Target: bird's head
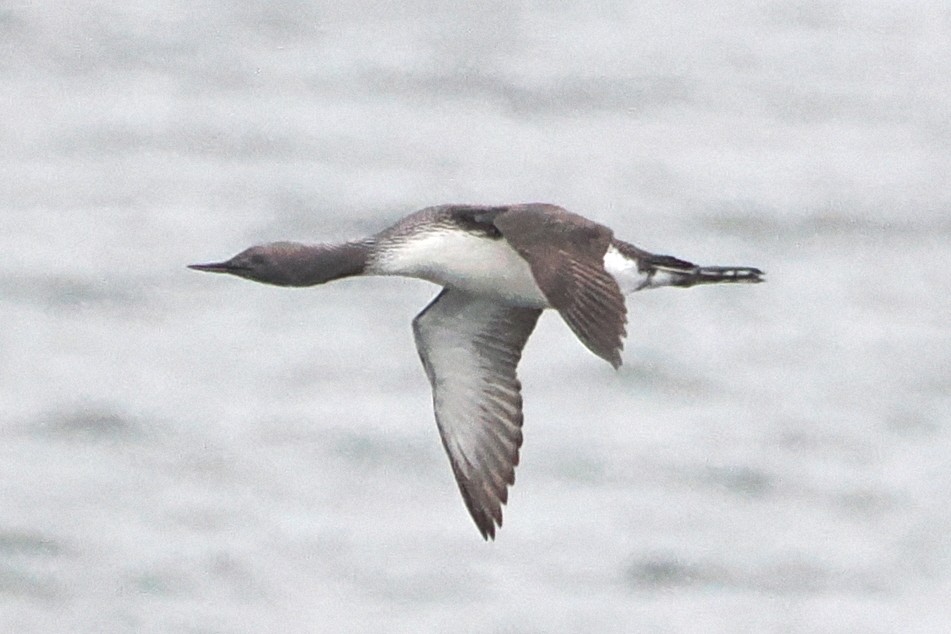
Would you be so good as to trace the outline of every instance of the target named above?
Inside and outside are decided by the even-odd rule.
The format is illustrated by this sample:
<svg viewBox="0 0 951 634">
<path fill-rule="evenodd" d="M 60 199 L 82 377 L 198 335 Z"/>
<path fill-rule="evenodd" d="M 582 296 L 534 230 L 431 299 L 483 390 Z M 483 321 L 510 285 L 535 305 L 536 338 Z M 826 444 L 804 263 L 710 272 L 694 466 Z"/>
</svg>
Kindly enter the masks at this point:
<svg viewBox="0 0 951 634">
<path fill-rule="evenodd" d="M 339 278 L 362 273 L 366 263 L 368 244 L 358 242 L 335 245 L 308 245 L 292 242 L 276 242 L 250 247 L 224 262 L 189 265 L 191 269 L 208 272 L 229 274 L 263 283 L 281 286 L 311 286 Z"/>
<path fill-rule="evenodd" d="M 225 261 L 214 263 L 189 265 L 190 269 L 215 273 L 225 273 L 264 283 L 285 286 L 294 285 L 294 262 L 304 246 L 293 243 L 279 242 L 253 246 Z"/>
</svg>

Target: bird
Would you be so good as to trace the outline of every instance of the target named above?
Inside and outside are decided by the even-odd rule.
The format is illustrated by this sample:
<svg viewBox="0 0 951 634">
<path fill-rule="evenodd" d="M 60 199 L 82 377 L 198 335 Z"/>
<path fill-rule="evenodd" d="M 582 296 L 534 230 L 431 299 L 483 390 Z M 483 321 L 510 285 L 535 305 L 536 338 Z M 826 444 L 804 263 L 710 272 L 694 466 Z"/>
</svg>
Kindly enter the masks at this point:
<svg viewBox="0 0 951 634">
<path fill-rule="evenodd" d="M 610 228 L 553 204 L 532 203 L 494 206 L 452 204 L 422 208 L 369 238 L 333 244 L 307 244 L 283 241 L 253 246 L 222 262 L 188 265 L 193 270 L 231 275 L 266 284 L 291 287 L 313 286 L 352 276 L 403 276 L 422 279 L 444 287 L 412 321 L 416 347 L 431 388 L 436 424 L 464 504 L 484 540 L 494 540 L 515 474 L 523 439 L 522 395 L 517 369 L 525 345 L 544 309 L 554 309 L 585 347 L 617 369 L 622 363 L 621 353 L 626 332 L 625 294 L 661 287 L 687 287 L 715 283 L 757 283 L 765 280 L 763 270 L 744 266 L 700 266 L 672 256 L 654 254 L 616 238 Z"/>
</svg>

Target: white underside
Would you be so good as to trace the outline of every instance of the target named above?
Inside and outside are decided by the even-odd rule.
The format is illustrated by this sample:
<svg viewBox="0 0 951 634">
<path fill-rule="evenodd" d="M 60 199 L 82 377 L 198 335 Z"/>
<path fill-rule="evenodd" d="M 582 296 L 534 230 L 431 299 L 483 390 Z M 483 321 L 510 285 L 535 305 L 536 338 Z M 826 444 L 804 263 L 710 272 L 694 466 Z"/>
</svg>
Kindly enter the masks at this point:
<svg viewBox="0 0 951 634">
<path fill-rule="evenodd" d="M 613 276 L 617 282 L 623 294 L 628 294 L 633 292 L 642 288 L 647 278 L 642 274 L 638 270 L 636 262 L 625 257 L 616 249 L 610 245 L 604 257 L 604 264 L 605 270 Z"/>
<path fill-rule="evenodd" d="M 660 269 L 655 269 L 652 276 L 639 271 L 637 262 L 624 256 L 611 245 L 604 256 L 604 269 L 614 277 L 624 295 L 648 288 L 655 288 L 671 285 L 677 278 L 673 273 Z"/>
<path fill-rule="evenodd" d="M 528 263 L 503 239 L 491 239 L 460 231 L 438 230 L 416 236 L 404 242 L 395 244 L 383 251 L 369 267 L 368 273 L 380 275 L 397 275 L 417 278 L 483 296 L 495 298 L 505 304 L 541 308 L 550 306 L 535 282 Z M 665 285 L 668 280 L 658 279 L 659 273 L 652 279 L 638 271 L 637 263 L 625 257 L 613 247 L 609 247 L 604 257 L 604 267 L 617 281 L 624 295 L 644 288 Z"/>
<path fill-rule="evenodd" d="M 437 230 L 415 236 L 411 240 L 388 247 L 370 266 L 369 272 L 381 275 L 396 275 L 413 277 L 487 297 L 493 297 L 506 304 L 520 306 L 542 308 L 548 307 L 548 303 L 535 281 L 528 264 L 504 239 L 491 239 L 461 231 Z"/>
</svg>

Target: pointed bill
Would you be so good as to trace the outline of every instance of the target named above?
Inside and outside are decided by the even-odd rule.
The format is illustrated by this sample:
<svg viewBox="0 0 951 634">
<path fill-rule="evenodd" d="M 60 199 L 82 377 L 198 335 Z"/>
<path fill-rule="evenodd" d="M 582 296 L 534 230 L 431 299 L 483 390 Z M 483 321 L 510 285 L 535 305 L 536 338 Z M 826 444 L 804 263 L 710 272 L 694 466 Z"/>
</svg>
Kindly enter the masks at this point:
<svg viewBox="0 0 951 634">
<path fill-rule="evenodd" d="M 196 264 L 187 265 L 187 268 L 200 271 L 219 273 L 228 273 L 233 271 L 233 269 L 228 262 L 222 262 L 218 263 Z"/>
</svg>

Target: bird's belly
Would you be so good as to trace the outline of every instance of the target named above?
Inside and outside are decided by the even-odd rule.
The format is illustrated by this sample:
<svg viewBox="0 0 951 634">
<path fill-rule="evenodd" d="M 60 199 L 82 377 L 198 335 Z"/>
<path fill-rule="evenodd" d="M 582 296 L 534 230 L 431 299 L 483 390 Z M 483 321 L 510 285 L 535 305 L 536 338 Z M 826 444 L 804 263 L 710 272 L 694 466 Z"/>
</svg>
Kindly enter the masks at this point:
<svg viewBox="0 0 951 634">
<path fill-rule="evenodd" d="M 460 231 L 433 231 L 387 247 L 372 264 L 368 272 L 384 275 L 398 275 L 423 279 L 445 286 L 488 297 L 509 305 L 542 308 L 550 306 L 535 281 L 528 263 L 503 239 L 494 239 Z"/>
</svg>

